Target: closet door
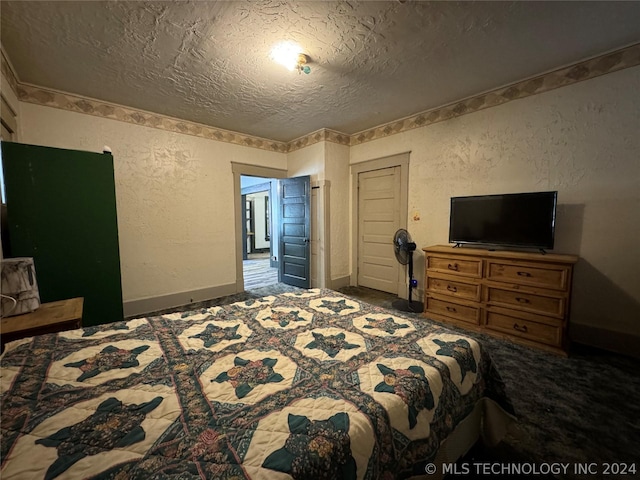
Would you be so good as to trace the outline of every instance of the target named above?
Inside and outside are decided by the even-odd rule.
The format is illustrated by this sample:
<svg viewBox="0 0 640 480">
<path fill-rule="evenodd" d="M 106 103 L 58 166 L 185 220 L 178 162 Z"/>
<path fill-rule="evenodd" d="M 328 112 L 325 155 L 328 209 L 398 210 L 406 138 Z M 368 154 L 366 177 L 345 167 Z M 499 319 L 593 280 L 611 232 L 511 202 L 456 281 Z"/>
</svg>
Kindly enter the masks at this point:
<svg viewBox="0 0 640 480">
<path fill-rule="evenodd" d="M 33 257 L 40 294 L 42 303 L 77 297 L 84 297 L 83 326 L 89 326 L 123 320 L 123 308 L 113 163 L 113 155 L 28 145 L 2 141 L 2 158 L 5 180 L 10 252 L 3 252 L 8 257 Z"/>
</svg>

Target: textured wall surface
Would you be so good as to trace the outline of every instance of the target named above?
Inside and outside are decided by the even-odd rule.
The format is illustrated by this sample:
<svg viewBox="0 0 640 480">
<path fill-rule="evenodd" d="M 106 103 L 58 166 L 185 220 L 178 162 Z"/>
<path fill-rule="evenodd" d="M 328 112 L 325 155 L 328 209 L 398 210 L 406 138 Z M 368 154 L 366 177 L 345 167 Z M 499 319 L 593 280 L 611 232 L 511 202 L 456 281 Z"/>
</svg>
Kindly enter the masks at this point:
<svg viewBox="0 0 640 480">
<path fill-rule="evenodd" d="M 256 164 L 281 169 L 286 168 L 286 155 L 143 127 L 139 127 L 116 121 L 23 103 L 21 113 L 22 142 L 63 148 L 100 151 L 105 144 L 113 148 L 124 302 L 132 300 L 236 283 L 232 162 Z"/>
<path fill-rule="evenodd" d="M 350 226 L 349 215 L 350 201 L 349 152 L 349 147 L 324 140 L 288 154 L 288 171 L 290 176 L 310 175 L 312 181 L 327 180 L 330 185 L 329 191 L 330 253 L 330 274 L 332 280 L 350 275 Z"/>
<path fill-rule="evenodd" d="M 636 277 L 640 262 L 637 238 L 640 233 L 640 140 L 637 132 L 640 115 L 640 67 L 635 67 L 421 128 L 417 128 L 349 147 L 351 164 L 411 150 L 408 228 L 419 246 L 446 242 L 448 235 L 449 197 L 456 195 L 559 189 L 556 252 L 575 253 L 582 257 L 576 269 L 572 321 L 640 335 L 640 284 Z M 105 143 L 114 150 L 125 300 L 141 298 L 235 282 L 233 227 L 231 161 L 288 169 L 291 176 L 311 174 L 312 180 L 331 180 L 332 218 L 332 277 L 338 276 L 349 253 L 333 255 L 336 239 L 351 226 L 341 221 L 343 204 L 349 215 L 346 179 L 340 159 L 347 147 L 327 142 L 311 144 L 287 155 L 223 143 L 20 102 L 19 126 L 25 143 L 100 151 Z M 422 283 L 421 268 L 415 270 Z"/>
<path fill-rule="evenodd" d="M 638 42 L 640 31 L 640 6 L 635 2 L 473 2 L 379 1 L 122 1 L 31 2 L 3 0 L 1 40 L 22 82 L 85 96 L 216 127 L 285 142 L 325 127 L 351 134 L 540 74 L 546 71 Z M 272 47 L 282 40 L 295 40 L 312 59 L 310 76 L 288 71 L 268 58 Z"/>
<path fill-rule="evenodd" d="M 637 246 L 640 229 L 640 141 L 639 129 L 640 109 L 640 67 L 635 67 L 570 86 L 390 137 L 351 147 L 351 163 L 382 157 L 404 151 L 411 151 L 408 228 L 419 247 L 448 241 L 449 202 L 450 196 L 549 190 L 559 190 L 555 253 L 575 253 L 581 257 L 575 271 L 571 322 L 640 335 L 640 284 L 637 273 L 640 263 L 640 250 Z M 423 272 L 416 270 L 422 287 Z"/>
<path fill-rule="evenodd" d="M 325 180 L 325 142 L 319 142 L 291 153 L 287 155 L 287 163 L 288 173 L 290 177 L 310 175 L 311 181 Z"/>
<path fill-rule="evenodd" d="M 334 280 L 351 275 L 350 262 L 351 244 L 350 199 L 349 147 L 332 143 L 326 141 L 325 168 L 325 177 L 330 183 L 330 227 L 331 249 L 331 279 Z"/>
</svg>

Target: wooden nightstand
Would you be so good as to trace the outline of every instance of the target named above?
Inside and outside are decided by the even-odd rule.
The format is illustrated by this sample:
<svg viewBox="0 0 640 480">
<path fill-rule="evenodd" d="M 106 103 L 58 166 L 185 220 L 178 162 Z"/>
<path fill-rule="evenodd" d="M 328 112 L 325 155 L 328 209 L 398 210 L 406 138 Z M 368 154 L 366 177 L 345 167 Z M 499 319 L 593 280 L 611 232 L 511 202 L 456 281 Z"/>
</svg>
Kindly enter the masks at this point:
<svg viewBox="0 0 640 480">
<path fill-rule="evenodd" d="M 51 333 L 80 328 L 82 328 L 83 297 L 69 299 L 42 304 L 38 309 L 33 312 L 1 319 L 0 338 L 2 346 L 10 341 L 42 334 Z"/>
</svg>

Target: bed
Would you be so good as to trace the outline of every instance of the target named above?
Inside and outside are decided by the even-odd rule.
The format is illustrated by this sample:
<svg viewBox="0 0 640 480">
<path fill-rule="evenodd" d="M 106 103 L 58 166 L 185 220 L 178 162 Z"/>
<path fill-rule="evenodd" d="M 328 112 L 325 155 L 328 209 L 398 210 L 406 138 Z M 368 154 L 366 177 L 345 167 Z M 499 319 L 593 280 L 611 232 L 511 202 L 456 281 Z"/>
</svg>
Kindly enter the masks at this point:
<svg viewBox="0 0 640 480">
<path fill-rule="evenodd" d="M 29 338 L 8 343 L 1 359 L 2 431 L 2 479 L 27 478 L 62 479 L 66 478 L 139 479 L 169 478 L 264 479 L 306 478 L 385 479 L 426 475 L 432 463 L 453 462 L 481 436 L 494 443 L 502 436 L 514 413 L 490 357 L 479 342 L 423 319 L 415 319 L 329 291 L 317 289 L 276 295 L 222 306 L 144 318 Z"/>
</svg>

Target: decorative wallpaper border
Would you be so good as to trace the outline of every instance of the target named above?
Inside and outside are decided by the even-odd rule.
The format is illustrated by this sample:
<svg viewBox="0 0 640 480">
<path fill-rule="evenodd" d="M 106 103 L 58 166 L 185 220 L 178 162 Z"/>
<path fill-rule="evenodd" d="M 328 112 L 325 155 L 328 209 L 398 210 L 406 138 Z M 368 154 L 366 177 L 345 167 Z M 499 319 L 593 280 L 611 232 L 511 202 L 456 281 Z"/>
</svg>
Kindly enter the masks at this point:
<svg viewBox="0 0 640 480">
<path fill-rule="evenodd" d="M 170 117 L 114 104 L 26 84 L 19 83 L 17 94 L 20 101 L 72 111 L 158 129 L 244 146 L 282 153 L 287 153 L 287 143 L 265 139 Z"/>
<path fill-rule="evenodd" d="M 523 81 L 438 108 L 425 111 L 415 115 L 354 134 L 350 136 L 350 145 L 352 146 L 425 126 L 506 103 L 515 100 L 538 94 L 627 68 L 640 65 L 640 44 L 636 44 L 629 47 L 538 76 Z"/>
<path fill-rule="evenodd" d="M 542 93 L 627 68 L 640 65 L 640 43 L 519 82 L 481 94 L 441 107 L 421 112 L 415 115 L 391 122 L 351 135 L 328 129 L 321 129 L 288 142 L 271 140 L 213 127 L 97 100 L 23 83 L 18 80 L 4 54 L 0 55 L 0 69 L 20 101 L 67 110 L 198 137 L 281 153 L 289 153 L 323 141 L 352 146 L 386 137 L 499 105 L 515 100 Z"/>
<path fill-rule="evenodd" d="M 350 135 L 333 130 L 327 129 L 322 129 L 303 136 L 289 142 L 287 151 L 292 152 L 323 141 L 327 141 L 338 144 L 348 146 L 350 145 L 351 139 Z"/>
</svg>

